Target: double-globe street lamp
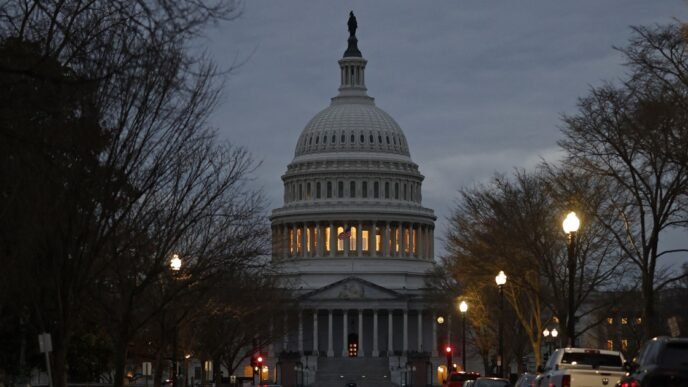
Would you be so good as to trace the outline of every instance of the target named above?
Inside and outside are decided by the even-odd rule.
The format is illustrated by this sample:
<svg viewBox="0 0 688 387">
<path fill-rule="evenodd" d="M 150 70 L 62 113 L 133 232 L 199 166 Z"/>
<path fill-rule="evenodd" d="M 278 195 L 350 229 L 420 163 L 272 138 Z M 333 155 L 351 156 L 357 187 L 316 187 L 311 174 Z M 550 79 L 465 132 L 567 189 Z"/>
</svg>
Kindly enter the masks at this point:
<svg viewBox="0 0 688 387">
<path fill-rule="evenodd" d="M 497 361 L 497 369 L 498 377 L 503 377 L 503 361 L 504 357 L 503 338 L 503 322 L 504 318 L 503 287 L 506 283 L 507 277 L 504 271 L 500 271 L 495 278 L 496 283 L 499 289 L 500 307 L 499 332 L 499 353 Z"/>
<path fill-rule="evenodd" d="M 580 221 L 576 215 L 572 210 L 567 216 L 563 222 L 563 227 L 564 231 L 568 236 L 568 286 L 568 306 L 567 327 L 568 342 L 570 347 L 575 346 L 575 315 L 574 292 L 575 288 L 574 284 L 576 268 L 575 252 L 576 234 L 580 226 Z"/>
<path fill-rule="evenodd" d="M 549 329 L 545 328 L 543 332 L 547 346 L 548 351 L 547 352 L 548 357 L 550 356 L 553 351 L 553 347 L 554 341 L 557 337 L 558 335 L 558 331 L 555 327 L 550 331 Z"/>
<path fill-rule="evenodd" d="M 468 309 L 468 305 L 465 301 L 461 301 L 459 305 L 459 309 L 462 315 L 462 369 L 465 373 L 466 371 L 466 317 L 466 313 Z"/>
</svg>

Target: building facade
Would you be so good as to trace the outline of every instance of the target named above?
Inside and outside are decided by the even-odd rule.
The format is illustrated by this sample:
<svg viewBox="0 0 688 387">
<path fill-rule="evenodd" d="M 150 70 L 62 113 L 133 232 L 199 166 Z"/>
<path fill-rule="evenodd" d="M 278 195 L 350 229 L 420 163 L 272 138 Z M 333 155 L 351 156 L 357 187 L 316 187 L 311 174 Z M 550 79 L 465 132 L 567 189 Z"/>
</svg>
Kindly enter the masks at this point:
<svg viewBox="0 0 688 387">
<path fill-rule="evenodd" d="M 274 322 L 288 328 L 291 333 L 269 346 L 269 362 L 287 364 L 285 357 L 297 358 L 300 384 L 324 383 L 354 359 L 369 359 L 364 364 L 376 366 L 367 371 L 396 384 L 408 383 L 415 379 L 418 384 L 436 383 L 443 362 L 437 355 L 442 341 L 436 319 L 441 308 L 428 295 L 428 272 L 434 268 L 434 212 L 422 206 L 422 175 L 410 155 L 409 145 L 400 126 L 368 96 L 365 81 L 366 62 L 357 46 L 355 17 L 350 15 L 348 48 L 339 62 L 340 91 L 325 109 L 316 114 L 304 128 L 297 142 L 294 157 L 282 178 L 284 186 L 284 205 L 272 211 L 272 261 L 289 288 L 296 290 L 298 309 L 285 312 L 283 321 Z"/>
</svg>

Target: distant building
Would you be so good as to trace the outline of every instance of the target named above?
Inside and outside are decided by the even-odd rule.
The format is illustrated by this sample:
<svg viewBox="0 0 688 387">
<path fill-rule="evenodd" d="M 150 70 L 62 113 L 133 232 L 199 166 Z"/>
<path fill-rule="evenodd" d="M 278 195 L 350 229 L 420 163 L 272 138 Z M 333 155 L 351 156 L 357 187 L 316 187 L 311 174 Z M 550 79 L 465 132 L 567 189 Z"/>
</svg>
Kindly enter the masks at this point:
<svg viewBox="0 0 688 387">
<path fill-rule="evenodd" d="M 438 356 L 438 348 L 443 342 L 435 317 L 448 306 L 435 303 L 427 294 L 428 273 L 434 266 L 434 212 L 422 206 L 422 175 L 410 155 L 409 145 L 400 126 L 368 96 L 365 81 L 366 62 L 357 46 L 355 17 L 349 23 L 350 33 L 347 50 L 339 61 L 340 83 L 338 95 L 331 99 L 331 104 L 308 121 L 297 142 L 294 158 L 282 178 L 284 186 L 284 205 L 272 211 L 272 259 L 282 276 L 297 292 L 299 308 L 277 318 L 274 324 L 286 324 L 293 333 L 269 346 L 267 362 L 275 372 L 269 372 L 270 378 L 298 378 L 299 383 L 323 385 L 353 378 L 422 385 L 438 380 L 438 367 L 445 365 L 444 357 Z"/>
</svg>

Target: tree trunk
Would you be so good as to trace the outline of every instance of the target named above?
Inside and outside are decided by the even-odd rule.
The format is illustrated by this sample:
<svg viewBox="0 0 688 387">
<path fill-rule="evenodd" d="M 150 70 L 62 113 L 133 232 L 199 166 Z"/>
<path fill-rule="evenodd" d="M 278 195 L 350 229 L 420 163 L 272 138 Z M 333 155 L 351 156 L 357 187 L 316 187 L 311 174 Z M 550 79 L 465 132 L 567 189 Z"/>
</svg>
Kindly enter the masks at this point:
<svg viewBox="0 0 688 387">
<path fill-rule="evenodd" d="M 649 340 L 657 334 L 654 306 L 654 296 L 653 277 L 648 273 L 644 273 L 642 277 L 642 284 L 643 312 L 642 314 L 644 331 L 643 332 L 643 337 L 644 341 Z"/>
<path fill-rule="evenodd" d="M 120 337 L 115 339 L 114 357 L 115 377 L 113 383 L 113 387 L 121 387 L 125 386 L 126 368 L 127 358 L 128 342 L 124 337 Z"/>
</svg>

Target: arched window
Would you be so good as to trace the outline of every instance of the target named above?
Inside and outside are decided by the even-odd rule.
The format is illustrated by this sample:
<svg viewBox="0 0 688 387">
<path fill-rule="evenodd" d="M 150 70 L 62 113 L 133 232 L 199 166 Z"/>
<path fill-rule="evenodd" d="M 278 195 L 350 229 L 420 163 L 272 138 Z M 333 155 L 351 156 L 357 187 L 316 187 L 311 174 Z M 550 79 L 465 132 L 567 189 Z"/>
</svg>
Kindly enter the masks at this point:
<svg viewBox="0 0 688 387">
<path fill-rule="evenodd" d="M 306 187 L 306 199 L 308 200 L 312 199 L 311 192 L 311 183 L 309 182 L 307 182 Z"/>
<path fill-rule="evenodd" d="M 368 197 L 367 186 L 367 181 L 363 181 L 362 183 L 361 190 L 362 191 L 361 193 L 363 198 L 367 198 Z"/>
<path fill-rule="evenodd" d="M 407 185 L 405 182 L 403 185 L 403 200 L 407 200 Z"/>
<path fill-rule="evenodd" d="M 399 200 L 399 183 L 397 183 L 399 182 L 395 183 L 395 199 Z"/>
<path fill-rule="evenodd" d="M 380 198 L 379 197 L 379 182 L 375 181 L 374 183 L 373 190 L 373 197 L 376 199 Z"/>
<path fill-rule="evenodd" d="M 327 198 L 332 198 L 332 182 L 327 181 Z"/>
<path fill-rule="evenodd" d="M 299 183 L 298 190 L 298 200 L 302 200 L 303 198 L 303 184 L 301 183 Z"/>
<path fill-rule="evenodd" d="M 390 195 L 389 188 L 389 182 L 385 182 L 385 198 L 388 199 L 389 199 Z"/>
<path fill-rule="evenodd" d="M 355 181 L 350 181 L 349 193 L 351 198 L 355 198 L 356 196 L 356 185 Z"/>
<path fill-rule="evenodd" d="M 338 198 L 343 198 L 344 196 L 344 183 L 343 181 L 339 181 L 338 184 Z"/>
<path fill-rule="evenodd" d="M 321 198 L 321 184 L 322 183 L 318 182 L 316 184 L 316 198 L 319 199 Z"/>
<path fill-rule="evenodd" d="M 351 132 L 350 141 L 353 145 L 355 142 L 355 135 L 352 133 Z"/>
</svg>

